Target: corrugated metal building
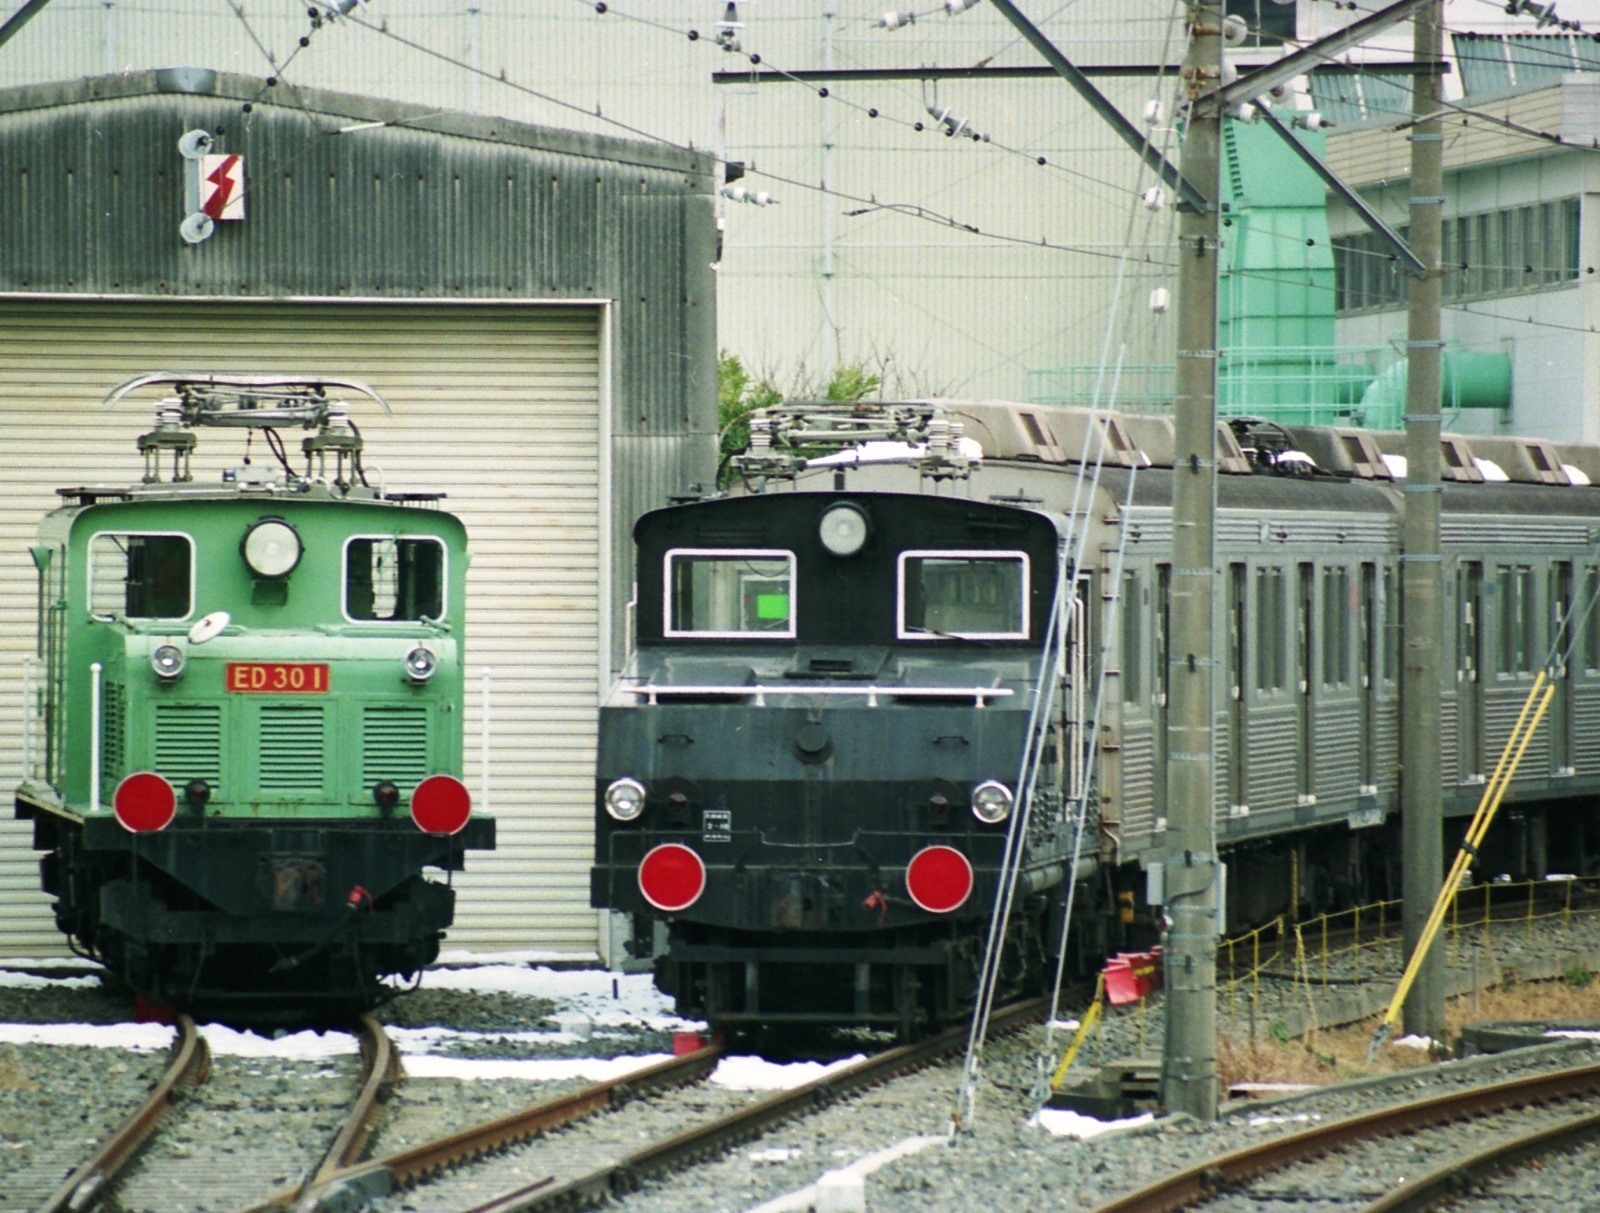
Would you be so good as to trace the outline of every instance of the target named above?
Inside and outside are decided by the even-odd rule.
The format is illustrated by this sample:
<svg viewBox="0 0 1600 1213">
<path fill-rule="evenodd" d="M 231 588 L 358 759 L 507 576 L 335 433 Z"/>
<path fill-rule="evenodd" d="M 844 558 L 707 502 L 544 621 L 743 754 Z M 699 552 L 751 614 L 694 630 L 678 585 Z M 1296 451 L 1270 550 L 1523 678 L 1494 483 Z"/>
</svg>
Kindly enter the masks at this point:
<svg viewBox="0 0 1600 1213">
<path fill-rule="evenodd" d="M 469 785 L 500 821 L 498 851 L 468 864 L 451 946 L 594 950 L 598 923 L 587 902 L 596 699 L 619 656 L 630 580 L 631 524 L 637 514 L 714 475 L 716 352 L 711 158 L 698 153 L 309 89 L 267 89 L 260 80 L 189 69 L 127 74 L 0 91 L 0 461 L 7 489 L 0 513 L 0 684 L 0 782 L 20 776 L 21 665 L 34 643 L 34 579 L 26 550 L 59 485 L 137 480 L 136 435 L 150 426 L 147 407 L 101 408 L 106 391 L 127 376 L 154 369 L 316 373 L 363 378 L 389 399 L 396 415 L 357 411 L 373 466 L 391 486 L 441 488 L 471 533 L 469 676 L 490 688 L 468 696 Z M 0 820 L 0 954 L 60 952 L 24 825 Z M 189 202 L 179 139 L 191 129 L 210 133 L 213 152 L 242 155 L 244 219 L 216 222 L 210 237 L 191 244 L 179 234 Z M 487 715 L 491 778 L 477 778 Z"/>
</svg>

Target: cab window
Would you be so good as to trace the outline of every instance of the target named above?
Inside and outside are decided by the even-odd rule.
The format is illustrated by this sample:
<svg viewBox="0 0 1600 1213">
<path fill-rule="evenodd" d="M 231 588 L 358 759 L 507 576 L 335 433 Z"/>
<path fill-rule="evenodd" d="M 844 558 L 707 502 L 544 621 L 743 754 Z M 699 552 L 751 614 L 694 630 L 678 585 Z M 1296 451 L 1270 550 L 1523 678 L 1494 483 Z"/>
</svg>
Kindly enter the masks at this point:
<svg viewBox="0 0 1600 1213">
<path fill-rule="evenodd" d="M 907 551 L 900 554 L 898 636 L 903 639 L 965 638 L 970 639 L 1027 639 L 1029 628 L 1027 592 L 1028 556 L 1022 552 Z"/>
<path fill-rule="evenodd" d="M 388 536 L 350 538 L 345 547 L 344 578 L 345 615 L 352 621 L 402 621 L 439 620 L 444 616 L 445 548 L 441 540 L 430 537 L 409 538 Z"/>
<path fill-rule="evenodd" d="M 795 560 L 791 552 L 766 550 L 675 550 L 666 553 L 665 636 L 784 638 L 796 635 L 793 605 Z"/>
<path fill-rule="evenodd" d="M 101 620 L 121 616 L 133 619 L 183 619 L 191 613 L 193 597 L 193 544 L 188 535 L 161 533 L 101 532 L 90 538 L 88 592 L 90 613 Z"/>
</svg>

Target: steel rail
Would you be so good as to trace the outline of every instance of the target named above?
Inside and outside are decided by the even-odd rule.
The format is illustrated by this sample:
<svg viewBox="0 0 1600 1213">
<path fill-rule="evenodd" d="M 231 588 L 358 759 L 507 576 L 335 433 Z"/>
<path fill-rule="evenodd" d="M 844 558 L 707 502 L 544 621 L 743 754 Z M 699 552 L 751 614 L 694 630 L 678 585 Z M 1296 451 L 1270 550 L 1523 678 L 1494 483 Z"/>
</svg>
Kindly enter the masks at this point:
<svg viewBox="0 0 1600 1213">
<path fill-rule="evenodd" d="M 76 1213 L 93 1207 L 123 1166 L 153 1132 L 180 1087 L 192 1086 L 204 1081 L 209 1071 L 210 1054 L 206 1042 L 189 1016 L 178 1015 L 170 1065 L 143 1103 L 124 1123 L 94 1157 L 80 1166 L 40 1208 L 39 1213 L 55 1213 L 68 1208 Z"/>
<path fill-rule="evenodd" d="M 547 1179 L 473 1207 L 468 1213 L 517 1213 L 546 1208 L 583 1208 L 601 1204 L 636 1188 L 643 1179 L 717 1153 L 807 1111 L 818 1109 L 847 1095 L 963 1052 L 969 1029 L 963 1024 L 920 1042 L 900 1046 L 829 1073 L 793 1089 L 780 1092 L 714 1120 L 653 1143 L 586 1174 L 557 1185 Z M 991 1027 L 998 1032 L 1014 1029 L 1041 1016 L 1047 1009 L 1047 1000 L 1038 998 L 1004 1008 L 991 1016 Z"/>
<path fill-rule="evenodd" d="M 1468 1182 L 1530 1162 L 1600 1134 L 1600 1112 L 1585 1111 L 1560 1123 L 1497 1142 L 1471 1154 L 1451 1160 L 1435 1170 L 1414 1179 L 1366 1206 L 1362 1213 L 1419 1213 L 1437 1208 L 1459 1196 Z"/>
<path fill-rule="evenodd" d="M 1506 1081 L 1354 1116 L 1212 1158 L 1096 1208 L 1092 1213 L 1164 1213 L 1188 1207 L 1290 1164 L 1383 1135 L 1401 1133 L 1526 1104 L 1547 1102 L 1600 1091 L 1600 1064 Z"/>
<path fill-rule="evenodd" d="M 317 1183 L 338 1170 L 348 1167 L 358 1160 L 370 1137 L 379 1109 L 378 1097 L 383 1087 L 401 1081 L 404 1077 L 399 1057 L 384 1029 L 371 1014 L 363 1014 L 359 1021 L 360 1046 L 364 1065 L 363 1087 L 353 1108 L 310 1183 Z"/>
<path fill-rule="evenodd" d="M 365 1197 L 386 1195 L 450 1165 L 514 1144 L 617 1106 L 638 1095 L 700 1080 L 710 1073 L 724 1053 L 721 1045 L 713 1045 L 604 1081 L 376 1161 L 348 1167 L 323 1177 L 306 1191 L 307 1197 L 325 1198 L 342 1191 Z"/>
<path fill-rule="evenodd" d="M 361 1088 L 344 1122 L 317 1168 L 292 1186 L 280 1190 L 250 1208 L 249 1213 L 262 1213 L 289 1208 L 299 1211 L 319 1208 L 319 1194 L 335 1177 L 354 1164 L 366 1146 L 380 1110 L 379 1095 L 385 1087 L 402 1080 L 403 1074 L 398 1056 L 381 1024 L 371 1014 L 362 1014 L 357 1024 L 363 1067 Z"/>
</svg>

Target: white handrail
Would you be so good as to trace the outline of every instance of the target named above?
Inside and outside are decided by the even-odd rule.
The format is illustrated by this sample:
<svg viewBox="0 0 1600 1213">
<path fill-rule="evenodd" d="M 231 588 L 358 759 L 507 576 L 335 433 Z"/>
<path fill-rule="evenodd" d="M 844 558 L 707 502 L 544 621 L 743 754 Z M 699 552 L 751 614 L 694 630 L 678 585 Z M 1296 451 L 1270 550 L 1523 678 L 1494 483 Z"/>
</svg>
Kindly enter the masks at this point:
<svg viewBox="0 0 1600 1213">
<path fill-rule="evenodd" d="M 924 687 L 870 685 L 864 686 L 766 684 L 660 685 L 652 683 L 646 685 L 620 688 L 625 693 L 646 696 L 647 706 L 657 706 L 659 696 L 719 696 L 733 698 L 755 696 L 754 706 L 766 706 L 765 696 L 812 696 L 867 697 L 869 707 L 877 707 L 878 696 L 940 698 L 972 696 L 980 708 L 986 707 L 988 700 L 1010 697 L 1015 693 L 1012 688 L 971 686 Z"/>
<path fill-rule="evenodd" d="M 101 685 L 102 665 L 98 661 L 90 665 L 91 677 L 91 744 L 90 767 L 90 800 L 89 805 L 91 816 L 100 813 L 101 753 L 101 703 L 102 689 Z"/>
</svg>

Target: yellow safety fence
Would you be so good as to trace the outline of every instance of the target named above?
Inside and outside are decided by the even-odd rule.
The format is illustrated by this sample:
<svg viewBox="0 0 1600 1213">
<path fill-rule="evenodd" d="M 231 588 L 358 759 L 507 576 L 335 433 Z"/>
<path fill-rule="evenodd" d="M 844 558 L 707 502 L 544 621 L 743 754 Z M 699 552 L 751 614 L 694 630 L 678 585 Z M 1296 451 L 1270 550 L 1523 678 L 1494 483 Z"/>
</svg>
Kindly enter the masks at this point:
<svg viewBox="0 0 1600 1213">
<path fill-rule="evenodd" d="M 1219 1007 L 1232 1018 L 1263 1005 L 1263 982 L 1271 983 L 1277 1005 L 1283 1004 L 1286 979 L 1297 989 L 1375 980 L 1394 970 L 1400 941 L 1400 901 L 1382 900 L 1294 922 L 1281 915 L 1254 929 L 1220 942 L 1217 955 Z M 1539 926 L 1558 919 L 1566 932 L 1574 919 L 1600 914 L 1600 880 L 1574 877 L 1513 882 L 1490 882 L 1459 889 L 1451 903 L 1448 925 L 1441 926 L 1452 965 L 1477 940 L 1490 947 L 1489 927 L 1519 921 L 1530 945 Z M 1056 1091 L 1085 1044 L 1102 1025 L 1105 1006 L 1103 979 L 1049 1085 Z M 1139 1048 L 1143 1048 L 1146 1008 L 1143 1000 L 1127 1009 L 1139 1019 Z"/>
</svg>

